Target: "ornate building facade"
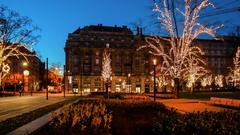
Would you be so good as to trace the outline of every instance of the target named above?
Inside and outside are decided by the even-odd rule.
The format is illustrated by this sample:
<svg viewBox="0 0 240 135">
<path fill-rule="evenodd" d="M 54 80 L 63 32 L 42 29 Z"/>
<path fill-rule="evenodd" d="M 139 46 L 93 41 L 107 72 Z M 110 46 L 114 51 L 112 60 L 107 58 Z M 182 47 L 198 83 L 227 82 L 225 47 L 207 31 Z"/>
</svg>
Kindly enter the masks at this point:
<svg viewBox="0 0 240 135">
<path fill-rule="evenodd" d="M 144 40 L 144 36 L 141 29 L 137 29 L 137 33 L 135 36 L 130 29 L 125 26 L 121 27 L 113 26 L 91 25 L 83 28 L 79 28 L 74 32 L 69 34 L 66 42 L 65 51 L 66 58 L 65 73 L 65 88 L 69 91 L 73 91 L 84 94 L 92 92 L 105 92 L 105 86 L 101 76 L 103 50 L 108 47 L 111 54 L 112 78 L 111 84 L 109 84 L 110 91 L 113 92 L 140 93 L 147 93 L 153 91 L 153 76 L 151 73 L 153 70 L 153 60 L 154 56 L 149 55 L 148 50 L 142 51 L 137 51 L 138 47 L 145 44 Z M 211 70 L 217 73 L 222 73 L 226 71 L 227 66 L 232 64 L 232 57 L 234 54 L 234 45 L 230 50 L 228 46 L 233 42 L 228 43 L 224 41 L 199 40 L 194 43 L 206 52 L 205 55 Z M 216 55 L 219 53 L 221 56 Z M 166 47 L 168 46 L 166 42 Z"/>
</svg>

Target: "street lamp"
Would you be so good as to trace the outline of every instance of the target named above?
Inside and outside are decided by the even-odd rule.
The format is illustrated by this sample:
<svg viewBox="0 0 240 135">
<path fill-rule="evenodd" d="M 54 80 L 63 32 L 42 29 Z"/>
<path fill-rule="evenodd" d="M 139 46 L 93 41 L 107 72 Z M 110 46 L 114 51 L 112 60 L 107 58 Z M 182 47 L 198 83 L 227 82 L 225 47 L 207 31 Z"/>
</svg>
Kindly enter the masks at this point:
<svg viewBox="0 0 240 135">
<path fill-rule="evenodd" d="M 154 73 L 154 101 L 156 101 L 156 59 L 153 59 Z"/>
<path fill-rule="evenodd" d="M 130 92 L 130 79 L 131 75 L 132 74 L 128 73 L 128 84 L 129 94 Z"/>
<path fill-rule="evenodd" d="M 30 72 L 28 70 L 24 70 L 23 73 L 24 77 L 28 77 Z M 25 84 L 26 83 L 27 83 L 26 86 L 26 91 L 28 91 L 28 79 L 27 82 L 24 81 L 23 87 Z M 32 92 L 31 90 L 31 94 L 32 96 Z M 24 79 L 23 78 L 23 80 L 24 80 Z"/>
<path fill-rule="evenodd" d="M 21 90 L 20 91 L 20 96 L 24 93 L 24 89 L 25 83 L 24 78 L 25 74 L 24 76 L 24 70 L 25 72 L 26 75 L 27 73 L 24 69 L 28 66 L 28 64 L 25 60 L 23 63 L 22 61 L 22 86 L 23 86 Z"/>
<path fill-rule="evenodd" d="M 29 65 L 28 64 L 27 62 L 23 62 L 23 66 L 25 67 Z"/>
<path fill-rule="evenodd" d="M 71 89 L 72 91 L 72 86 L 71 88 L 72 83 L 72 78 L 71 73 L 68 69 L 68 95 L 70 90 Z"/>
</svg>

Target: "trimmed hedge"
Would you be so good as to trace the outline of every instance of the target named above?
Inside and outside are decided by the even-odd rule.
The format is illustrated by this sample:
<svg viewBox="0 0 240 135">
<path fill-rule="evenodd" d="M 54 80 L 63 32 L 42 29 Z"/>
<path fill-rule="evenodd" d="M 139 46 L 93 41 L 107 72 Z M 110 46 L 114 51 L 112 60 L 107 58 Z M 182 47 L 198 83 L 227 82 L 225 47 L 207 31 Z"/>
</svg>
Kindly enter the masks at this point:
<svg viewBox="0 0 240 135">
<path fill-rule="evenodd" d="M 167 135 L 171 134 L 190 135 L 235 135 L 240 134 L 240 112 L 225 111 L 223 112 L 204 112 L 190 113 L 182 115 L 178 114 L 173 111 L 171 111 L 166 114 L 161 113 L 159 117 L 156 120 L 154 124 L 153 130 L 155 134 L 163 134 Z"/>
</svg>

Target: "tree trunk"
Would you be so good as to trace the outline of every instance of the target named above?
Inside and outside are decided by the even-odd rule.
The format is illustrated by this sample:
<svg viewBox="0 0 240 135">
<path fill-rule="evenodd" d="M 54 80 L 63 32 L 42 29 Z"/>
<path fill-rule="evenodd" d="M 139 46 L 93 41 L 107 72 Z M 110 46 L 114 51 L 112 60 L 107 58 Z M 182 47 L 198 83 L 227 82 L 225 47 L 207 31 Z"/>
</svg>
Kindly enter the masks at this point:
<svg viewBox="0 0 240 135">
<path fill-rule="evenodd" d="M 179 98 L 179 91 L 180 89 L 179 78 L 174 78 L 174 90 L 176 98 Z"/>
<path fill-rule="evenodd" d="M 106 87 L 106 91 L 107 97 L 109 100 L 108 88 L 108 82 L 105 83 Z"/>
</svg>

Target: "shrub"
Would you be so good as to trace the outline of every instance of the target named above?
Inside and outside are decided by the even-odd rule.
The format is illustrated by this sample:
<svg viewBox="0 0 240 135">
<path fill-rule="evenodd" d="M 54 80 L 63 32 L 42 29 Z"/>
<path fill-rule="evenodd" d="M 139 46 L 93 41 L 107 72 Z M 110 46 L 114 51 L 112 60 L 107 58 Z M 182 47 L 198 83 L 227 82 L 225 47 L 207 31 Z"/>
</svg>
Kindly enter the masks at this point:
<svg viewBox="0 0 240 135">
<path fill-rule="evenodd" d="M 240 134 L 240 112 L 224 111 L 226 112 L 206 112 L 190 113 L 182 115 L 178 114 L 173 111 L 171 111 L 167 113 L 169 114 L 160 114 L 155 123 L 153 129 L 154 133 L 159 134 L 181 134 L 188 135 L 193 134 L 198 135 L 202 134 L 209 135 L 213 135 L 217 134 L 220 135 L 224 135 L 228 134 L 231 135 Z"/>
<path fill-rule="evenodd" d="M 149 100 L 120 100 L 110 99 L 112 100 L 108 100 L 104 101 L 109 108 L 112 109 L 116 108 L 117 109 L 121 109 L 127 111 L 127 110 L 131 111 L 135 110 L 148 109 L 165 110 L 166 109 L 164 105 L 162 103 L 158 102 L 156 102 Z"/>
<path fill-rule="evenodd" d="M 105 104 L 101 103 L 93 102 L 95 103 L 82 103 L 70 105 L 68 105 L 62 108 L 59 114 L 54 113 L 52 116 L 53 119 L 50 124 L 53 128 L 60 129 L 58 130 L 61 134 L 64 133 L 73 134 L 77 133 L 84 134 L 97 134 L 102 133 L 104 134 L 110 131 L 112 119 L 112 115 L 110 111 L 109 113 L 106 108 Z M 64 130 L 65 131 L 60 131 L 60 130 Z"/>
<path fill-rule="evenodd" d="M 109 98 L 110 99 L 123 99 L 123 94 L 121 93 L 110 93 L 106 94 L 105 92 L 104 97 L 105 99 Z"/>
</svg>

